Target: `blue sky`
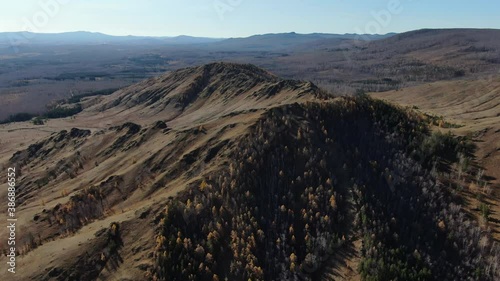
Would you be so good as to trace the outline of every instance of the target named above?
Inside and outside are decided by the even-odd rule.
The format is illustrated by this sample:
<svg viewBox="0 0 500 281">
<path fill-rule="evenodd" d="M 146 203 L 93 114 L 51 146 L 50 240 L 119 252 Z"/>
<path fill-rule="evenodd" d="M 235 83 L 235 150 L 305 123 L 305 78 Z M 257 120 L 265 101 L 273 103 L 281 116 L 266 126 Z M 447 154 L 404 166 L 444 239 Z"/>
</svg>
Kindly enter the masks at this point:
<svg viewBox="0 0 500 281">
<path fill-rule="evenodd" d="M 120 35 L 174 36 L 182 34 L 186 35 L 212 37 L 241 37 L 257 34 L 287 32 L 310 33 L 314 32 L 337 33 L 377 33 L 400 32 L 423 28 L 455 28 L 462 27 L 485 28 L 500 28 L 500 1 L 493 0 L 313 0 L 82 0 L 24 0 L 4 2 L 0 11 L 0 32 L 11 31 L 31 31 L 47 33 L 73 31 L 89 31 Z"/>
</svg>

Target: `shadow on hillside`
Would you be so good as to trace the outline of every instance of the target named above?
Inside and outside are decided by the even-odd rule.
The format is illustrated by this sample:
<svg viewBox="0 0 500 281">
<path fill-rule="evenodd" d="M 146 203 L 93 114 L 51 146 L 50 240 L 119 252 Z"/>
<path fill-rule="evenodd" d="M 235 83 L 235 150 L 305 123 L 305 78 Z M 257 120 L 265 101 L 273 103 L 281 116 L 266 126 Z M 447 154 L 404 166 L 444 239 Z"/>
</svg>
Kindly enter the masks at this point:
<svg viewBox="0 0 500 281">
<path fill-rule="evenodd" d="M 347 241 L 343 246 L 336 250 L 336 252 L 327 260 L 323 269 L 318 272 L 313 280 L 349 280 L 353 275 L 357 275 L 357 268 L 352 268 L 349 261 L 353 262 L 357 264 L 356 260 L 360 259 L 360 255 L 357 248 L 355 244 L 358 241 Z"/>
</svg>

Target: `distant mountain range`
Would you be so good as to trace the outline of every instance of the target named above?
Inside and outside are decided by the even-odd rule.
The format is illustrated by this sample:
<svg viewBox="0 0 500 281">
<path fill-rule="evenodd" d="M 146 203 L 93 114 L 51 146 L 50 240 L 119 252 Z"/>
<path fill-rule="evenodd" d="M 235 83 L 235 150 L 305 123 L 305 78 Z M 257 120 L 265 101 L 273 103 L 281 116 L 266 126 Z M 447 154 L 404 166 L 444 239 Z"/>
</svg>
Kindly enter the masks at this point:
<svg viewBox="0 0 500 281">
<path fill-rule="evenodd" d="M 76 32 L 56 33 L 42 33 L 20 32 L 12 32 L 0 33 L 0 45 L 11 44 L 17 45 L 34 44 L 54 44 L 58 45 L 75 44 L 87 44 L 91 45 L 100 44 L 175 44 L 193 44 L 217 42 L 224 39 L 197 37 L 187 36 L 183 35 L 174 37 L 160 37 L 138 36 L 116 36 L 100 33 L 81 31 Z"/>
<path fill-rule="evenodd" d="M 383 35 L 334 34 L 321 33 L 303 34 L 299 34 L 294 32 L 288 33 L 264 34 L 241 38 L 218 38 L 196 37 L 184 35 L 173 37 L 126 36 L 116 36 L 100 33 L 81 31 L 76 32 L 56 33 L 8 32 L 0 33 L 0 45 L 10 45 L 14 46 L 27 45 L 63 45 L 72 44 L 87 45 L 110 44 L 143 44 L 147 45 L 152 44 L 165 45 L 188 44 L 206 44 L 215 43 L 214 48 L 243 48 L 247 49 L 258 48 L 279 48 L 288 47 L 311 42 L 324 39 L 350 39 L 373 40 L 385 38 L 394 35 L 394 33 Z"/>
<path fill-rule="evenodd" d="M 368 41 L 387 38 L 395 35 L 395 33 L 391 33 L 383 35 L 357 34 L 334 34 L 322 33 L 300 34 L 293 32 L 289 33 L 280 33 L 256 35 L 242 38 L 231 38 L 214 43 L 212 46 L 221 49 L 227 48 L 253 50 L 283 49 L 306 44 L 318 44 L 326 40 L 357 40 Z"/>
</svg>

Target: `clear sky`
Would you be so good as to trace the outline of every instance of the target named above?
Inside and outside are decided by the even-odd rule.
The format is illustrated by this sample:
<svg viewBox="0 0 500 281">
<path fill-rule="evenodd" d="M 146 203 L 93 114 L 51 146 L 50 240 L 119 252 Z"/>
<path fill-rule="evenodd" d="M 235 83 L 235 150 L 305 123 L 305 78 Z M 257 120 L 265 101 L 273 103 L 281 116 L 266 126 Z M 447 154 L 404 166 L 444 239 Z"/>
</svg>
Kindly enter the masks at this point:
<svg viewBox="0 0 500 281">
<path fill-rule="evenodd" d="M 117 35 L 134 35 L 165 36 L 186 35 L 212 37 L 242 37 L 255 34 L 289 32 L 306 33 L 318 32 L 331 33 L 378 33 L 401 32 L 423 28 L 454 28 L 461 27 L 484 28 L 500 28 L 500 1 L 496 0 L 29 0 L 11 1 L 3 0 L 0 12 L 0 32 L 13 31 L 32 31 L 46 33 L 74 31 L 89 31 Z"/>
</svg>

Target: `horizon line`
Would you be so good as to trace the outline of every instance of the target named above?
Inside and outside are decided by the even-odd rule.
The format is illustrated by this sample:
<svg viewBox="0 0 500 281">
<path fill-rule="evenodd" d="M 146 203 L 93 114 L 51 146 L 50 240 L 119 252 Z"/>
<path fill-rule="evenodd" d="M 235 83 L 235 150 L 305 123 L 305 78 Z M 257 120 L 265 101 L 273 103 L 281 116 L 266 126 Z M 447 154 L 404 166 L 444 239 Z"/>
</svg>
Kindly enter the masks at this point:
<svg viewBox="0 0 500 281">
<path fill-rule="evenodd" d="M 300 33 L 292 31 L 288 32 L 280 32 L 258 33 L 246 36 L 230 37 L 222 37 L 200 36 L 187 34 L 171 35 L 160 36 L 156 35 L 136 35 L 132 34 L 122 35 L 112 34 L 96 31 L 74 30 L 76 31 L 50 32 L 34 32 L 25 30 L 27 31 L 0 31 L 0 34 L 13 33 L 27 33 L 32 34 L 55 35 L 77 33 L 88 33 L 92 34 L 103 35 L 113 37 L 134 37 L 157 38 L 165 38 L 188 37 L 198 38 L 217 39 L 247 38 L 247 37 L 266 35 L 294 34 L 301 35 L 311 35 L 315 34 L 334 35 L 377 35 L 381 36 L 389 34 L 401 34 L 397 32 L 390 32 L 381 34 L 377 33 L 336 33 L 320 32 Z"/>
<path fill-rule="evenodd" d="M 98 31 L 74 30 L 76 31 L 48 32 L 32 32 L 28 30 L 20 31 L 0 31 L 0 34 L 13 33 L 27 33 L 34 34 L 51 35 L 55 35 L 75 33 L 86 33 L 102 35 L 113 37 L 133 37 L 156 38 L 165 38 L 188 37 L 198 38 L 217 39 L 229 39 L 246 38 L 254 36 L 271 35 L 287 34 L 310 35 L 314 34 L 337 35 L 362 35 L 381 36 L 391 34 L 402 34 L 414 31 L 425 30 L 500 30 L 500 29 L 496 28 L 487 28 L 489 27 L 481 28 L 436 28 L 422 28 L 400 32 L 374 33 L 340 33 L 318 32 L 300 33 L 293 31 L 284 32 L 280 32 L 258 33 L 246 36 L 223 37 L 201 36 L 185 34 L 173 35 L 166 35 L 162 36 L 154 35 L 139 35 L 129 34 L 125 35 L 111 34 Z"/>
</svg>

